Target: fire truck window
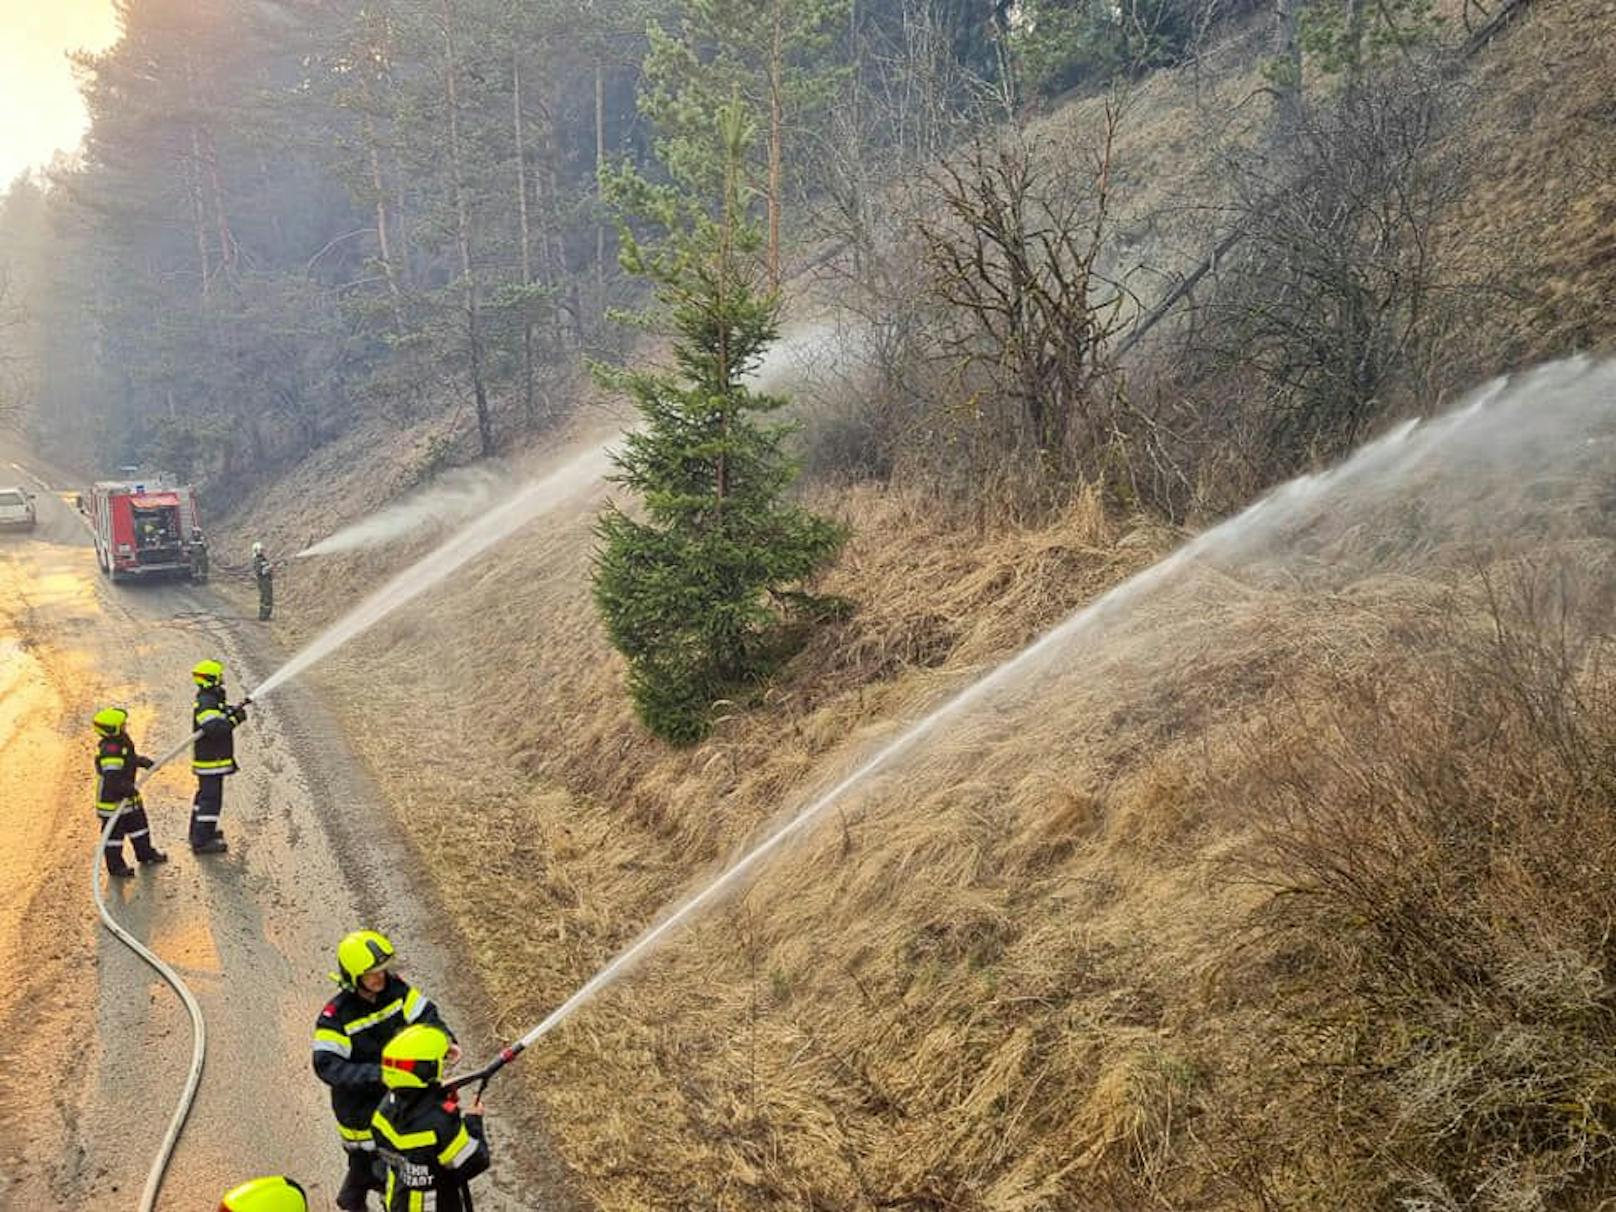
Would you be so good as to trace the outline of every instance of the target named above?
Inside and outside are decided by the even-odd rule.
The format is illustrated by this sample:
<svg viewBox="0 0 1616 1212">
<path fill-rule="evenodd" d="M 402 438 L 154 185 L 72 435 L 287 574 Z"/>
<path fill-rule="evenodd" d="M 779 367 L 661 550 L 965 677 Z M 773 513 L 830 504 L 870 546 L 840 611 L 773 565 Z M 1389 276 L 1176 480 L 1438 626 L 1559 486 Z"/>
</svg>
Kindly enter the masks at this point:
<svg viewBox="0 0 1616 1212">
<path fill-rule="evenodd" d="M 137 542 L 140 546 L 153 546 L 173 542 L 170 519 L 166 515 L 167 511 L 159 510 L 135 510 L 134 514 L 135 530 Z"/>
</svg>

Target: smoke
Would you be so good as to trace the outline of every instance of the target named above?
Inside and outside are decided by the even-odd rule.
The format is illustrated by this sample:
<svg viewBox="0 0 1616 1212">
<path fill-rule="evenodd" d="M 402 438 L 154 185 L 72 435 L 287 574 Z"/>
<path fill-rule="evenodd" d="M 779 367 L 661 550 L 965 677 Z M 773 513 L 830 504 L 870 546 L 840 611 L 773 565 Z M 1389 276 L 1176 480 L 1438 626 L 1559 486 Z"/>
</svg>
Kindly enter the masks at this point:
<svg viewBox="0 0 1616 1212">
<path fill-rule="evenodd" d="M 486 465 L 452 470 L 363 520 L 347 527 L 301 551 L 294 558 L 335 554 L 383 546 L 410 538 L 437 534 L 487 509 L 497 499 L 514 491 L 511 475 L 502 468 Z"/>
</svg>

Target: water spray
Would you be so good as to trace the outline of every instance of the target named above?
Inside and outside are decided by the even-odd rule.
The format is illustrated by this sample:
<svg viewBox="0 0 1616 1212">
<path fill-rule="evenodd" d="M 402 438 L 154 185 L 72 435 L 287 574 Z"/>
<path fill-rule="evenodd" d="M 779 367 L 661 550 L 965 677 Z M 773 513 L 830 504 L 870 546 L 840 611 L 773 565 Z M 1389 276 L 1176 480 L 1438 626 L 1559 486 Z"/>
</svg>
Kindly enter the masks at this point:
<svg viewBox="0 0 1616 1212">
<path fill-rule="evenodd" d="M 610 467 L 610 452 L 604 444 L 585 450 L 540 479 L 528 484 L 511 498 L 470 523 L 417 562 L 395 575 L 266 679 L 252 694 L 262 696 L 299 674 L 457 570 L 483 552 L 578 493 L 598 485 Z"/>
<path fill-rule="evenodd" d="M 584 488 L 597 484 L 609 467 L 609 454 L 603 445 L 583 452 L 444 542 L 429 555 L 395 577 L 324 632 L 317 641 L 294 656 L 242 699 L 240 706 L 251 705 L 449 575 L 477 555 Z M 120 801 L 100 836 L 92 862 L 92 894 L 101 920 L 110 933 L 160 974 L 185 1004 L 194 1032 L 192 1058 L 186 1083 L 146 1182 L 138 1212 L 153 1212 L 160 1187 L 195 1099 L 205 1063 L 206 1047 L 205 1022 L 195 997 L 175 971 L 113 919 L 104 899 L 101 877 L 102 852 L 129 801 Z M 158 759 L 135 779 L 137 789 L 181 754 L 202 734 L 197 730 Z"/>
<path fill-rule="evenodd" d="M 1084 607 L 1028 647 L 943 703 L 786 821 L 694 895 L 681 902 L 534 1027 L 481 1068 L 447 1083 L 454 1090 L 477 1081 L 484 1089 L 493 1076 L 561 1024 L 685 922 L 718 899 L 844 795 L 918 746 L 931 732 L 1050 657 L 1080 631 L 1098 630 L 1124 617 L 1124 608 L 1198 559 L 1211 555 L 1240 556 L 1251 533 L 1266 533 L 1286 520 L 1306 520 L 1301 513 L 1329 493 L 1374 477 L 1408 476 L 1486 411 L 1510 385 L 1542 392 L 1535 415 L 1549 415 L 1566 402 L 1555 394 L 1597 376 L 1604 398 L 1616 398 L 1616 367 L 1573 358 L 1515 379 L 1498 379 L 1473 395 L 1464 407 L 1432 423 L 1408 422 L 1368 445 L 1330 471 L 1293 480 Z M 562 500 L 599 481 L 609 462 L 602 446 L 586 451 L 452 537 L 422 560 L 392 579 L 269 677 L 242 701 L 245 705 L 277 688 Z M 200 1014 L 177 976 L 112 921 L 102 902 L 98 873 L 94 892 L 105 923 L 178 989 L 192 1011 L 195 1038 L 192 1074 L 147 1188 L 140 1212 L 150 1212 L 161 1177 L 200 1078 L 204 1044 Z M 137 788 L 193 742 L 193 734 L 137 779 Z"/>
<path fill-rule="evenodd" d="M 807 804 L 699 891 L 676 905 L 532 1029 L 478 1069 L 445 1084 L 452 1090 L 476 1082 L 481 1093 L 495 1074 L 560 1025 L 682 925 L 742 881 L 762 861 L 857 786 L 880 773 L 925 740 L 939 726 L 966 712 L 1021 676 L 1034 671 L 1080 632 L 1097 631 L 1125 617 L 1123 612 L 1134 600 L 1155 590 L 1197 560 L 1214 555 L 1238 558 L 1252 534 L 1264 534 L 1288 521 L 1306 520 L 1306 509 L 1333 494 L 1377 476 L 1384 479 L 1410 476 L 1455 436 L 1480 419 L 1508 387 L 1539 389 L 1544 398 L 1534 401 L 1545 415 L 1563 402 L 1553 394 L 1599 375 L 1607 389 L 1616 389 L 1616 367 L 1574 358 L 1516 378 L 1499 378 L 1473 393 L 1464 405 L 1434 421 L 1408 420 L 1362 448 L 1345 462 L 1321 473 L 1301 476 L 1271 491 L 1244 511 L 1196 537 L 1154 565 L 1114 587 L 913 724 L 832 787 Z"/>
<path fill-rule="evenodd" d="M 611 456 L 605 443 L 586 449 L 446 540 L 428 555 L 392 578 L 251 691 L 239 704 L 247 706 L 299 674 L 523 526 L 582 491 L 599 484 L 610 468 Z M 158 972 L 184 1002 L 193 1027 L 193 1054 L 187 1081 L 145 1185 L 139 1212 L 152 1212 L 164 1176 L 199 1087 L 206 1056 L 205 1022 L 195 997 L 174 970 L 115 921 L 105 903 L 100 875 L 102 852 L 129 801 L 120 801 L 100 836 L 92 864 L 92 895 L 102 922 L 113 935 Z M 404 533 L 429 510 L 440 507 L 455 511 L 482 506 L 493 490 L 489 478 L 472 476 L 386 511 L 376 519 L 345 530 L 298 554 L 297 558 L 376 545 Z M 483 1082 L 556 1024 L 548 1019 L 531 1036 L 504 1050 L 486 1070 Z M 158 759 L 135 779 L 137 789 L 194 743 L 201 734 L 198 730 Z M 567 1012 L 584 998 L 581 994 L 560 1009 Z M 482 1071 L 454 1085 L 458 1086 L 483 1075 Z"/>
<path fill-rule="evenodd" d="M 496 466 L 480 465 L 452 470 L 368 516 L 305 548 L 290 558 L 296 560 L 382 547 L 424 533 L 436 533 L 487 508 L 501 492 L 514 487 L 510 473 Z"/>
</svg>

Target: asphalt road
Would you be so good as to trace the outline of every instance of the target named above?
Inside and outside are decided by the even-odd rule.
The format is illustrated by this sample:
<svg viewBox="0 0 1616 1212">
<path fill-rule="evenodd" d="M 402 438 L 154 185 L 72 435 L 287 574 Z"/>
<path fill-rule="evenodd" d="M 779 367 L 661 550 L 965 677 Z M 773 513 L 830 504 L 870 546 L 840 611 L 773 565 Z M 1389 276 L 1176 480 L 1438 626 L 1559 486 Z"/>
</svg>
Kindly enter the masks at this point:
<svg viewBox="0 0 1616 1212">
<path fill-rule="evenodd" d="M 40 524 L 33 533 L 0 533 L 0 1154 L 0 1208 L 31 1212 L 47 1209 L 134 1209 L 191 1057 L 188 1019 L 164 983 L 96 923 L 88 880 L 95 833 L 90 716 L 100 705 L 126 705 L 137 746 L 156 757 L 182 739 L 189 726 L 190 667 L 205 656 L 224 660 L 232 699 L 265 678 L 283 658 L 261 625 L 209 590 L 180 583 L 112 587 L 98 572 L 88 532 L 70 503 L 74 484 L 16 451 L 0 448 L 0 483 L 26 479 L 37 491 Z M 441 920 L 411 882 L 411 856 L 334 722 L 313 694 L 294 682 L 254 709 L 237 742 L 243 771 L 228 782 L 223 828 L 232 848 L 227 855 L 195 857 L 184 842 L 193 783 L 183 758 L 153 778 L 144 791 L 155 839 L 172 861 L 110 888 L 109 902 L 122 923 L 178 969 L 204 1007 L 210 1050 L 200 1094 L 158 1207 L 210 1212 L 228 1185 L 259 1173 L 291 1173 L 310 1190 L 312 1208 L 329 1209 L 342 1164 L 323 1088 L 311 1075 L 308 1050 L 313 1018 L 329 994 L 335 942 L 362 924 L 388 931 L 401 952 L 398 968 L 440 1002 L 474 1057 L 488 1054 L 474 1022 L 478 998 Z M 478 1183 L 480 1212 L 574 1206 L 533 1125 L 501 1121 L 493 1099 L 496 1175 Z"/>
</svg>

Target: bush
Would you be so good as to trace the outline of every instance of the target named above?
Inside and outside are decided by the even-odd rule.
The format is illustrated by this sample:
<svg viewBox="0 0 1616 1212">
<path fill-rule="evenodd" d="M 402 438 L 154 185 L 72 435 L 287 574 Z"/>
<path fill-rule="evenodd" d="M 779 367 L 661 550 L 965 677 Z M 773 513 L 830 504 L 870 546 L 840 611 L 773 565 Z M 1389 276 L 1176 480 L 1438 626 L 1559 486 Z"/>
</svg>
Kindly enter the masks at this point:
<svg viewBox="0 0 1616 1212">
<path fill-rule="evenodd" d="M 1616 1182 L 1616 938 L 1616 682 L 1604 595 L 1525 576 L 1505 595 L 1489 594 L 1493 633 L 1450 635 L 1458 656 L 1394 689 L 1364 681 L 1345 690 L 1337 728 L 1319 729 L 1316 750 L 1270 766 L 1258 809 L 1272 817 L 1257 875 L 1273 892 L 1252 922 L 1271 977 L 1283 972 L 1273 1051 L 1306 1109 L 1290 1106 L 1288 1132 L 1311 1137 L 1303 1151 L 1338 1159 L 1340 1207 L 1515 1208 L 1590 1206 Z"/>
</svg>

